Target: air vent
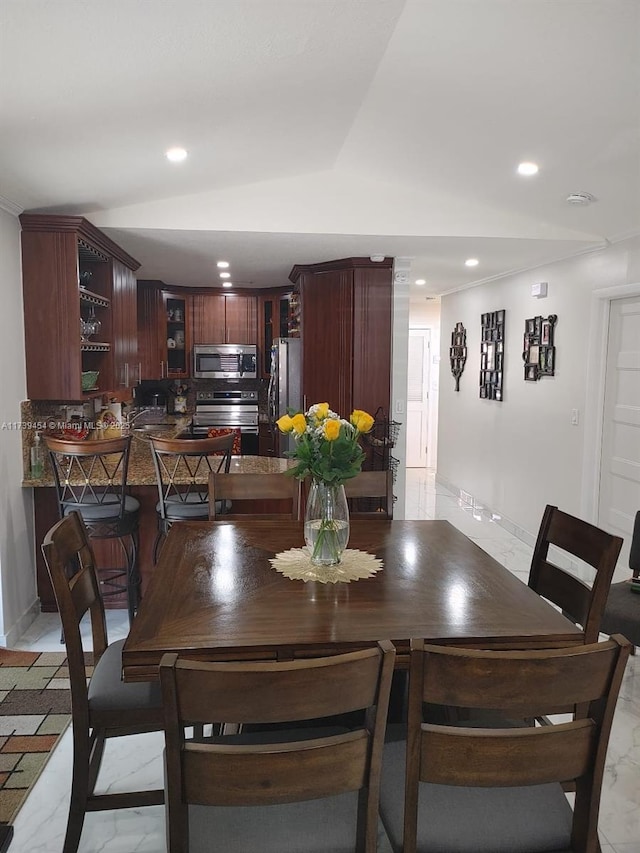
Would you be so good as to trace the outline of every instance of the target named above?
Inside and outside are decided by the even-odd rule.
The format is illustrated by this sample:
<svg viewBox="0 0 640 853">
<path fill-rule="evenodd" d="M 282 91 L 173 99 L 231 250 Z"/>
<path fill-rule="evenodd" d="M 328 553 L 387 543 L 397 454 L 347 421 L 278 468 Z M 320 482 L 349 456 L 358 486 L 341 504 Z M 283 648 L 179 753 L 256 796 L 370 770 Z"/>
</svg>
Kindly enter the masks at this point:
<svg viewBox="0 0 640 853">
<path fill-rule="evenodd" d="M 589 193 L 583 192 L 577 193 L 570 193 L 566 198 L 566 202 L 573 205 L 579 205 L 586 206 L 598 200 L 595 197 Z"/>
</svg>

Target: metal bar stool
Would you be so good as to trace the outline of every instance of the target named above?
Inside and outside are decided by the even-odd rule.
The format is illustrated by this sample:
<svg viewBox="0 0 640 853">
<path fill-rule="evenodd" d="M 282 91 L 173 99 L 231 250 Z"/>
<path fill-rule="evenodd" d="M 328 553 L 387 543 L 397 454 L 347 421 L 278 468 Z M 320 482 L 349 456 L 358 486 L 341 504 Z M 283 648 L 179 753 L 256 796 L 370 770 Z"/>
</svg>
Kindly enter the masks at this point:
<svg viewBox="0 0 640 853">
<path fill-rule="evenodd" d="M 159 498 L 156 508 L 158 519 L 158 530 L 153 551 L 153 559 L 156 564 L 160 545 L 172 524 L 177 521 L 205 520 L 209 518 L 209 496 L 208 491 L 209 477 L 212 472 L 229 472 L 234 436 L 233 431 L 225 435 L 200 439 L 175 439 L 153 438 L 150 441 L 157 482 Z"/>
<path fill-rule="evenodd" d="M 137 562 L 139 516 L 139 501 L 127 494 L 127 478 L 131 437 L 102 440 L 72 441 L 45 436 L 56 486 L 60 519 L 75 511 L 80 514 L 91 539 L 117 539 L 124 555 L 124 566 L 99 567 L 101 594 L 104 599 L 126 593 L 130 624 L 134 617 L 140 598 L 140 577 Z"/>
</svg>

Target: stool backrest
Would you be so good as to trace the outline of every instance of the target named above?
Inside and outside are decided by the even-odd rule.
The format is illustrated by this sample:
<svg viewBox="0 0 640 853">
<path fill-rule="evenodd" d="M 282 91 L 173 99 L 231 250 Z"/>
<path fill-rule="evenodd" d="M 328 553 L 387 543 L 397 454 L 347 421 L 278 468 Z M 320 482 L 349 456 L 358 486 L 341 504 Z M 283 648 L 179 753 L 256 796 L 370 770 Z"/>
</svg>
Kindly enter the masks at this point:
<svg viewBox="0 0 640 853">
<path fill-rule="evenodd" d="M 159 496 L 161 518 L 167 518 L 167 504 L 175 503 L 203 504 L 206 517 L 207 512 L 209 475 L 213 472 L 229 471 L 234 439 L 234 434 L 230 433 L 222 436 L 200 439 L 174 439 L 154 438 L 150 440 Z"/>
<path fill-rule="evenodd" d="M 45 435 L 44 439 L 48 449 L 56 487 L 60 517 L 75 509 L 81 509 L 83 504 L 113 506 L 113 517 L 124 518 L 131 436 L 102 440 L 70 441 Z"/>
</svg>

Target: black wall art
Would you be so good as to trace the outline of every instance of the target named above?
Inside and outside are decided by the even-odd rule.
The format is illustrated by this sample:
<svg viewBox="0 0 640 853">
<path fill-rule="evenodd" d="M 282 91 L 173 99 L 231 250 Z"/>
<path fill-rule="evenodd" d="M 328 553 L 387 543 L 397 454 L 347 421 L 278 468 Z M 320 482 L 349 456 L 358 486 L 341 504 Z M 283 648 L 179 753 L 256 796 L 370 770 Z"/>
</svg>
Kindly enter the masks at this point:
<svg viewBox="0 0 640 853">
<path fill-rule="evenodd" d="M 503 400 L 504 335 L 505 331 L 505 309 L 481 315 L 480 387 L 479 394 L 480 398 L 501 401 Z"/>
<path fill-rule="evenodd" d="M 463 372 L 467 357 L 466 334 L 466 329 L 462 323 L 458 322 L 455 326 L 451 336 L 450 356 L 451 372 L 455 380 L 455 391 L 459 391 L 460 378 Z"/>
<path fill-rule="evenodd" d="M 555 375 L 556 357 L 554 342 L 554 333 L 557 315 L 550 315 L 546 317 L 538 316 L 525 320 L 523 356 L 524 366 L 524 381 L 537 381 L 543 376 L 551 376 Z"/>
</svg>

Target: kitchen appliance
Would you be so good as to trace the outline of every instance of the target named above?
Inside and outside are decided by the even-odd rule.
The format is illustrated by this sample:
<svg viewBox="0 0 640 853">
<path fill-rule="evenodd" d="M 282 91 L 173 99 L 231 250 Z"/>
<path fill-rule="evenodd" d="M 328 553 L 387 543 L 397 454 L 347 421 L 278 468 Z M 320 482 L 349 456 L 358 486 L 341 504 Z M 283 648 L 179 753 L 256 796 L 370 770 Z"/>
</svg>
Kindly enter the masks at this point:
<svg viewBox="0 0 640 853">
<path fill-rule="evenodd" d="M 193 438 L 206 437 L 210 429 L 234 428 L 240 430 L 241 438 L 241 454 L 246 455 L 258 455 L 258 392 L 253 390 L 221 390 L 217 391 L 196 391 L 195 411 L 190 432 Z"/>
<path fill-rule="evenodd" d="M 269 424 L 272 431 L 277 432 L 276 421 L 291 408 L 299 411 L 302 404 L 302 389 L 301 338 L 276 338 L 273 343 L 271 350 L 271 372 L 268 393 L 268 404 Z M 286 450 L 292 450 L 294 446 L 294 440 L 291 434 L 285 435 L 280 433 L 280 455 Z"/>
<path fill-rule="evenodd" d="M 194 349 L 194 378 L 217 379 L 257 379 L 257 349 L 256 345 L 238 344 L 195 344 Z"/>
</svg>

